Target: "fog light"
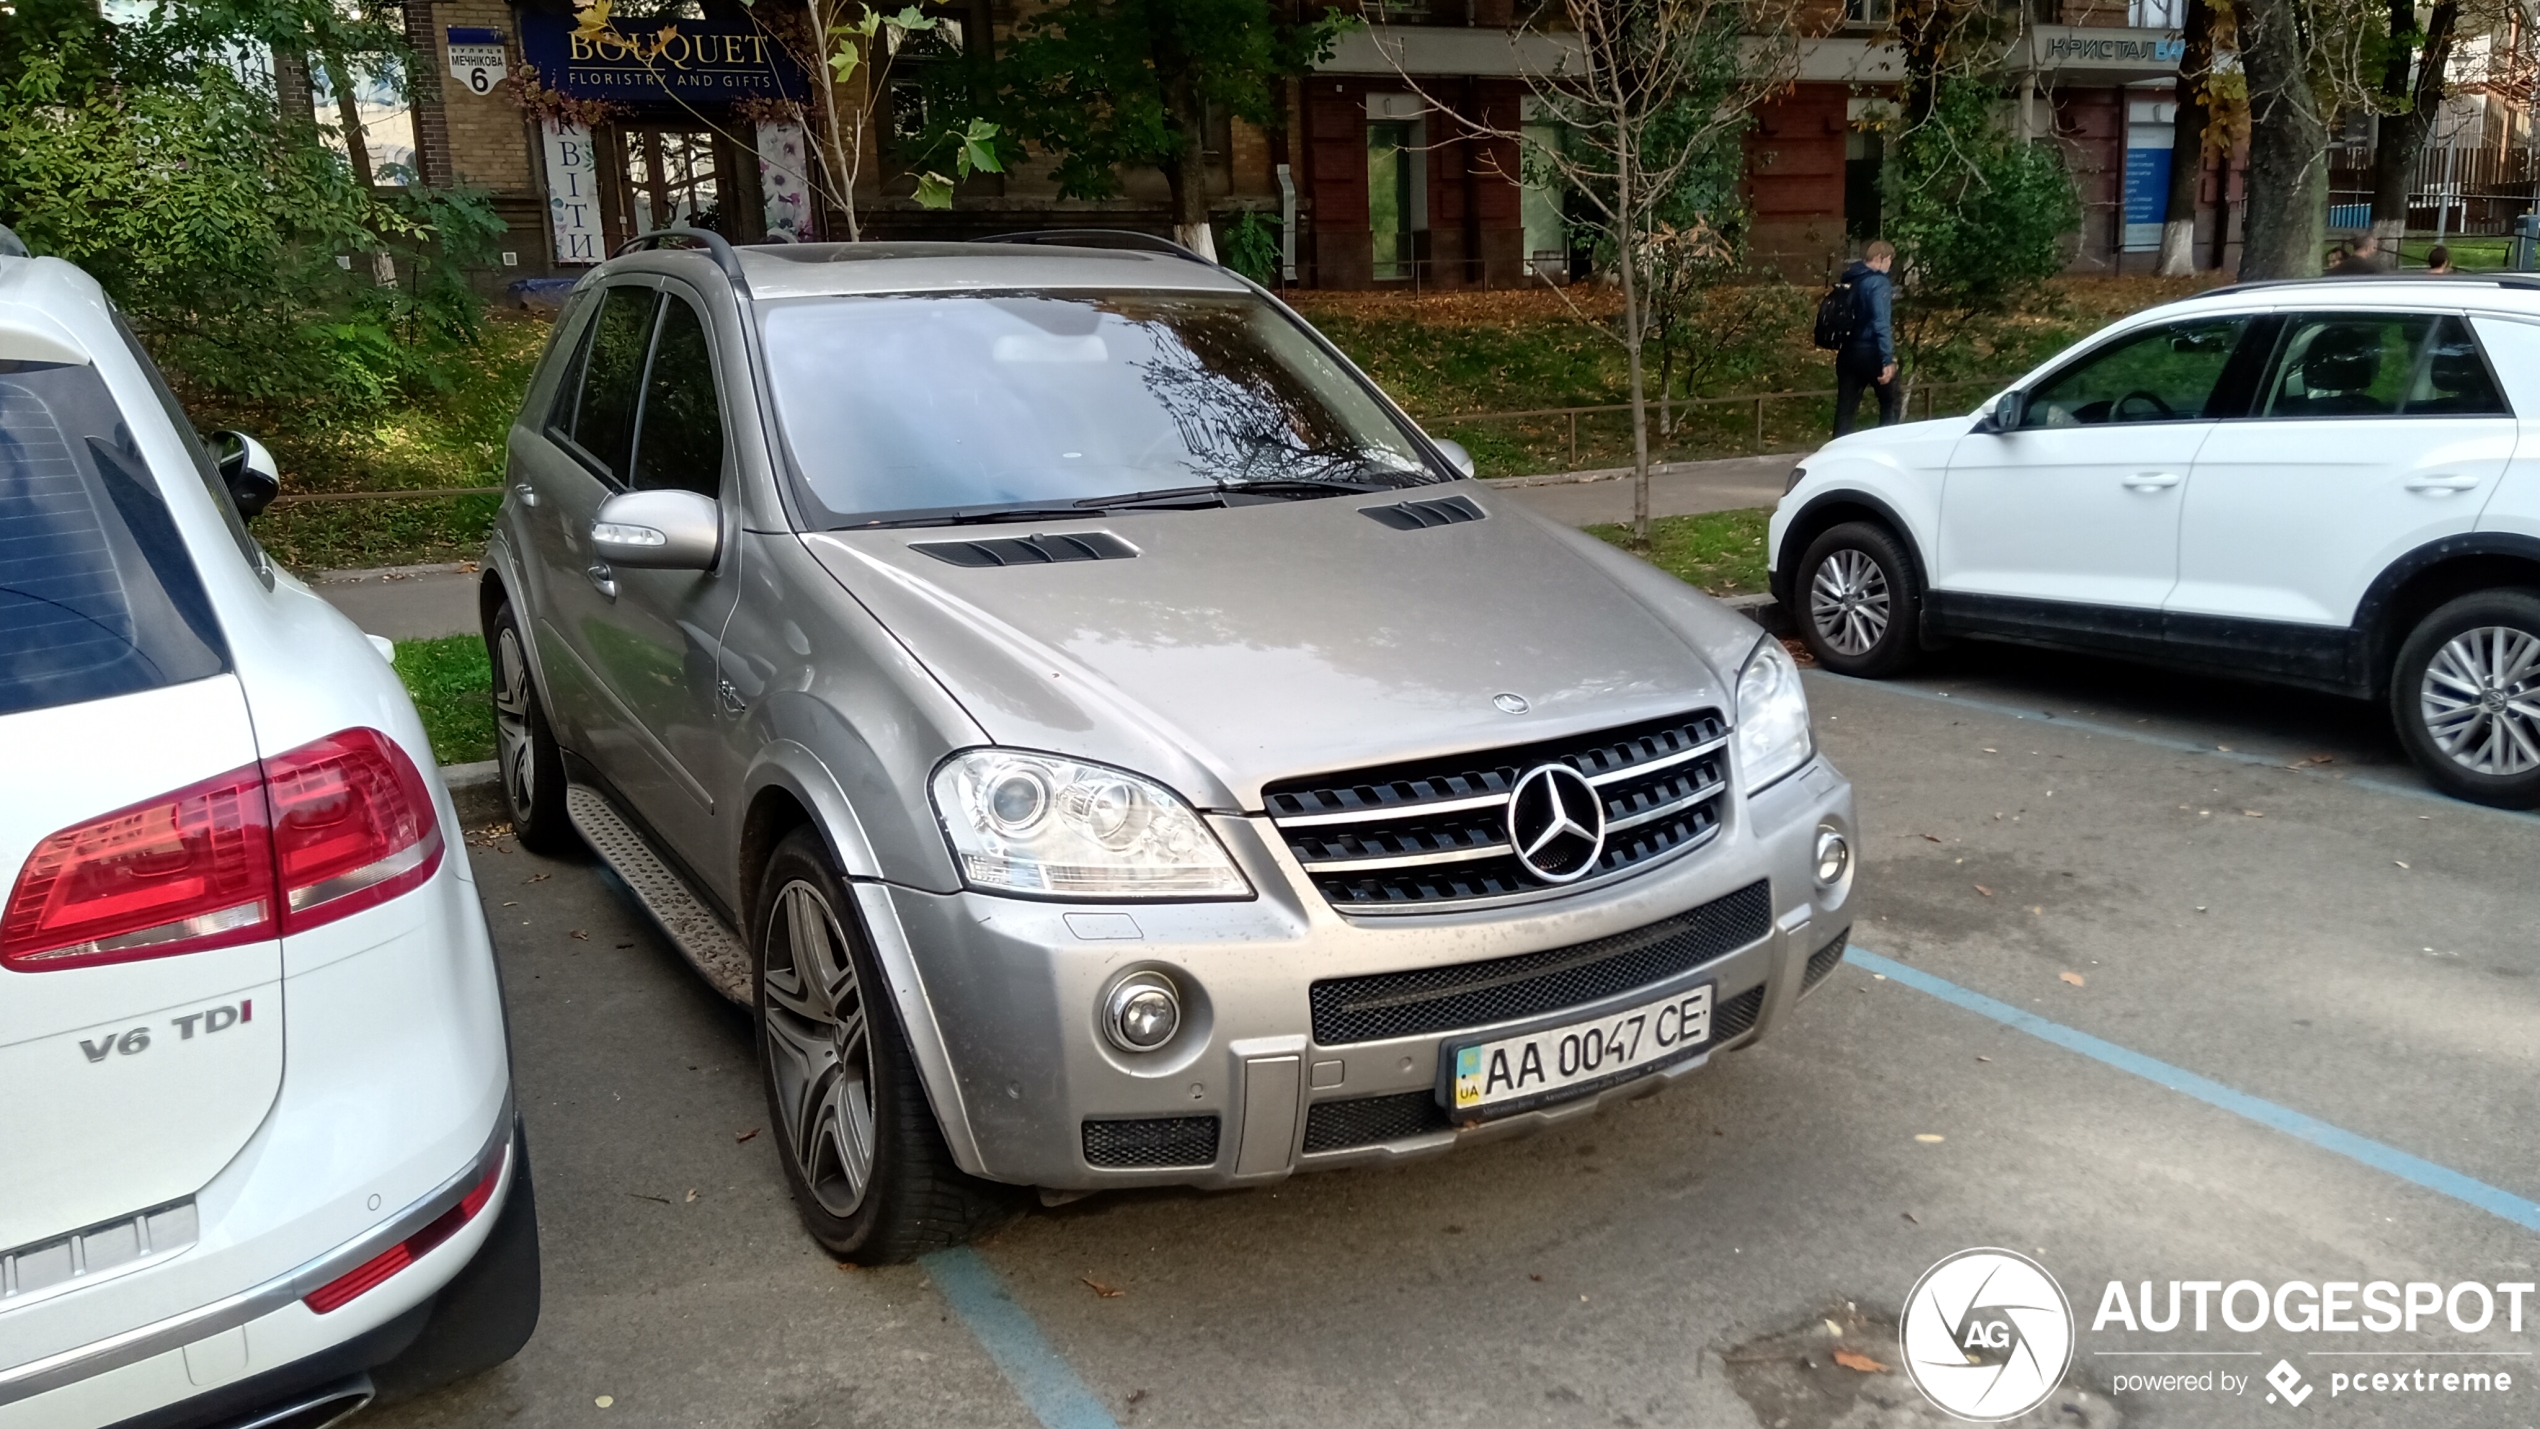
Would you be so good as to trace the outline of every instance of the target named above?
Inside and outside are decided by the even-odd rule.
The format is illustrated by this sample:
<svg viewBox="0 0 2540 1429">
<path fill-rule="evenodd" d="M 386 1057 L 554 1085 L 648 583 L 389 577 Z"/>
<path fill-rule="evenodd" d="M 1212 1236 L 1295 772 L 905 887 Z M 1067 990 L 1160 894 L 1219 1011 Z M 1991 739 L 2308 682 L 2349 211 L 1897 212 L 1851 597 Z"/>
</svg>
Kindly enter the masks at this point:
<svg viewBox="0 0 2540 1429">
<path fill-rule="evenodd" d="M 1172 982 L 1159 973 L 1139 973 L 1123 980 L 1112 989 L 1106 1000 L 1103 1020 L 1104 1032 L 1115 1045 L 1127 1051 L 1152 1051 L 1169 1041 L 1178 1029 L 1181 1015 L 1181 1000 Z"/>
<path fill-rule="evenodd" d="M 1831 827 L 1821 826 L 1817 832 L 1814 847 L 1815 878 L 1819 886 L 1830 886 L 1840 882 L 1848 871 L 1850 859 L 1849 843 L 1840 832 Z"/>
</svg>

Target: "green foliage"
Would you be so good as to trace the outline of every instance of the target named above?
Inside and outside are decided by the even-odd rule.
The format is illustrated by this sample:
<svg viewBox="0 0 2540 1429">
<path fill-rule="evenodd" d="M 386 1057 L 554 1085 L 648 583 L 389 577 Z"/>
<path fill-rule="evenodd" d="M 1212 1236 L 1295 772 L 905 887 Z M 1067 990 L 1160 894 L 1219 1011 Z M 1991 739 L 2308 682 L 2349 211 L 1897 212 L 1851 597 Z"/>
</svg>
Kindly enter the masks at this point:
<svg viewBox="0 0 2540 1429">
<path fill-rule="evenodd" d="M 1064 198 L 1103 199 L 1119 193 L 1119 168 L 1151 167 L 1170 170 L 1204 106 L 1258 125 L 1274 124 L 1280 109 L 1277 81 L 1323 59 L 1353 18 L 1333 13 L 1301 25 L 1287 23 L 1267 0 L 1061 0 L 1020 23 L 994 74 L 1010 137 L 1058 157 L 1056 177 Z"/>
<path fill-rule="evenodd" d="M 1279 278 L 1281 250 L 1276 226 L 1267 221 L 1257 212 L 1246 211 L 1228 228 L 1225 244 L 1225 261 L 1233 270 L 1256 283 L 1266 286 L 1275 285 Z"/>
<path fill-rule="evenodd" d="M 482 761 L 495 757 L 495 738 L 491 699 L 492 678 L 487 648 L 479 636 L 471 634 L 434 639 L 401 641 L 396 644 L 394 664 L 415 705 L 439 763 L 446 765 Z"/>
<path fill-rule="evenodd" d="M 2055 146 L 2022 142 L 1995 123 L 1996 94 L 1976 81 L 1941 81 L 1930 118 L 1899 135 L 1884 166 L 1890 184 L 1884 233 L 1898 248 L 1899 295 L 1895 311 L 1901 355 L 1908 367 L 1920 367 L 1931 354 L 1963 338 L 1975 322 L 2004 314 L 2035 296 L 2063 267 L 2065 239 L 2082 221 L 2078 196 Z"/>
<path fill-rule="evenodd" d="M 1771 510 L 1761 508 L 1660 518 L 1652 522 L 1649 560 L 1661 569 L 1707 593 L 1718 596 L 1757 593 L 1768 589 L 1764 543 Z M 1628 549 L 1631 541 L 1628 525 L 1590 525 L 1588 533 Z"/>
</svg>

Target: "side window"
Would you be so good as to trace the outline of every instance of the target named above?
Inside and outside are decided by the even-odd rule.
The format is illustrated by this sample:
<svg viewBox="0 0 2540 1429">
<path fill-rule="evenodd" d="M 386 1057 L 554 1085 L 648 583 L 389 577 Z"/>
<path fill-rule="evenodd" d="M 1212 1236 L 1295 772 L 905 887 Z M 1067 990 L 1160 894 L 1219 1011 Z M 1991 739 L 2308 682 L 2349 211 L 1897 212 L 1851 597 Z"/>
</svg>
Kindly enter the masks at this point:
<svg viewBox="0 0 2540 1429">
<path fill-rule="evenodd" d="M 645 388 L 632 473 L 636 488 L 685 488 L 713 498 L 719 495 L 724 462 L 724 429 L 706 329 L 694 307 L 683 298 L 666 299 Z"/>
<path fill-rule="evenodd" d="M 2023 428 L 2052 428 L 2102 424 L 2197 420 L 2218 417 L 2214 401 L 2231 356 L 2252 322 L 2244 315 L 2166 324 L 2123 338 L 2044 380 L 2029 396 L 2021 424 Z"/>
<path fill-rule="evenodd" d="M 574 445 L 604 468 L 611 481 L 625 484 L 645 362 L 655 316 L 657 294 L 649 288 L 615 287 L 606 290 L 581 362 L 579 397 L 569 435 Z"/>
<path fill-rule="evenodd" d="M 213 497 L 213 504 L 246 561 L 268 590 L 275 585 L 272 565 L 258 542 L 251 536 L 219 472 L 218 465 L 203 444 L 178 399 L 118 309 L 113 311 L 114 323 L 131 356 L 144 373 L 155 398 L 168 417 L 199 478 Z"/>
<path fill-rule="evenodd" d="M 2466 324 L 2456 316 L 2424 314 L 2339 314 L 2296 317 L 2289 325 L 2282 354 L 2268 382 L 2260 415 L 2275 418 L 2358 416 L 2511 415 Z"/>
</svg>

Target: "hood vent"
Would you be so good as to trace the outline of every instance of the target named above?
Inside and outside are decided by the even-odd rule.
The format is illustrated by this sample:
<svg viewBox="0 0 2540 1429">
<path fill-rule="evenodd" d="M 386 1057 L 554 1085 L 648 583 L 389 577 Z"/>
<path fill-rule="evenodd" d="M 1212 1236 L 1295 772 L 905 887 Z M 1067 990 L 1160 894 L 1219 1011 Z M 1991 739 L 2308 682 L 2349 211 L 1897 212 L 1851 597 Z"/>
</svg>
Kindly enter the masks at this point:
<svg viewBox="0 0 2540 1429">
<path fill-rule="evenodd" d="M 1468 498 L 1454 496 L 1438 499 L 1403 502 L 1399 504 L 1359 508 L 1361 513 L 1391 528 L 1406 531 L 1484 520 L 1488 514 Z"/>
<path fill-rule="evenodd" d="M 908 549 L 960 567 L 1023 566 L 1133 558 L 1139 551 L 1123 539 L 1106 531 L 1035 535 L 1026 537 L 919 543 L 913 544 Z"/>
</svg>

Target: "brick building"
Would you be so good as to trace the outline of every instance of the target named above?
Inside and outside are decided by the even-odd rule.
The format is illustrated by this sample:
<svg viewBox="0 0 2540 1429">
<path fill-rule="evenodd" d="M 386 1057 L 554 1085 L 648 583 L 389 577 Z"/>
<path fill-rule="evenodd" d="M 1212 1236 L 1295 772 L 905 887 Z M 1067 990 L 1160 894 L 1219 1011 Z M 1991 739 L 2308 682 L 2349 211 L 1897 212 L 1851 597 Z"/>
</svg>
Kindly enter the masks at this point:
<svg viewBox="0 0 2540 1429">
<path fill-rule="evenodd" d="M 568 0 L 408 0 L 409 39 L 431 66 L 411 116 L 417 166 L 428 182 L 463 181 L 489 190 L 511 229 L 506 277 L 576 271 L 642 230 L 673 220 L 708 223 L 738 240 L 844 237 L 843 213 L 811 200 L 809 136 L 783 112 L 806 82 L 769 27 L 785 24 L 783 1 L 621 0 L 616 28 L 629 35 L 678 31 L 673 47 L 652 59 L 576 37 Z M 1559 37 L 1515 32 L 1516 0 L 1381 0 L 1383 23 L 1349 33 L 1317 71 L 1288 84 L 1285 123 L 1265 130 L 1221 117 L 1208 127 L 1208 184 L 1220 227 L 1250 209 L 1280 228 L 1286 280 L 1320 288 L 1505 287 L 1569 273 L 1557 195 L 1525 183 L 1515 141 L 1486 134 L 1540 122 L 1524 75 L 1558 62 Z M 2157 243 L 2179 42 L 2170 11 L 2185 0 L 2029 0 L 2035 14 L 2000 76 L 2011 125 L 2064 148 L 2085 204 L 2071 263 L 2085 272 L 2148 267 Z M 1803 282 L 1818 279 L 1878 224 L 1879 124 L 1898 78 L 1895 48 L 1883 40 L 1888 0 L 1833 0 L 1800 49 L 1796 84 L 1762 110 L 1745 146 L 1756 263 Z M 1062 199 L 1045 163 L 965 182 L 950 212 L 920 209 L 909 177 L 868 151 L 854 192 L 867 236 L 951 238 L 1049 226 L 1106 226 L 1169 232 L 1166 183 L 1155 170 L 1123 173 L 1121 195 L 1098 203 Z M 884 134 L 917 115 L 926 63 L 1005 42 L 1034 0 L 952 0 L 927 7 L 946 24 L 898 58 L 875 115 Z M 2220 263 L 2237 174 L 2211 164 L 2203 188 L 2199 257 Z M 521 65 L 534 68 L 536 95 L 501 80 Z"/>
</svg>

